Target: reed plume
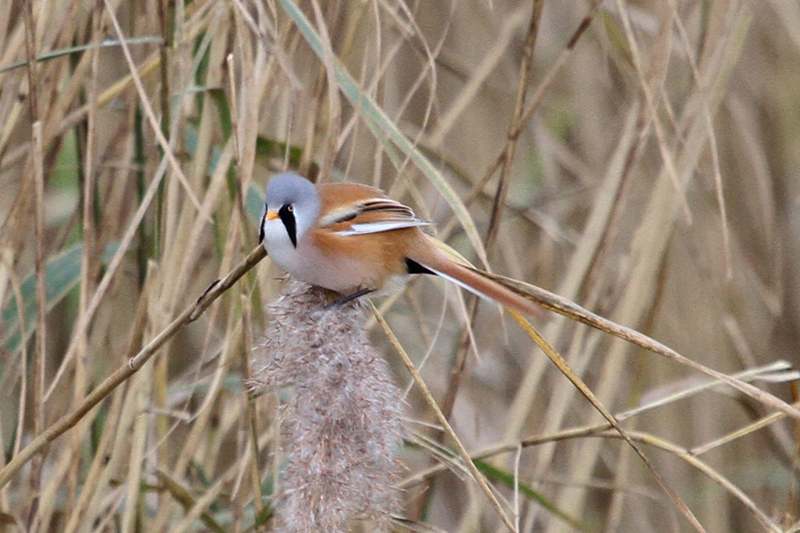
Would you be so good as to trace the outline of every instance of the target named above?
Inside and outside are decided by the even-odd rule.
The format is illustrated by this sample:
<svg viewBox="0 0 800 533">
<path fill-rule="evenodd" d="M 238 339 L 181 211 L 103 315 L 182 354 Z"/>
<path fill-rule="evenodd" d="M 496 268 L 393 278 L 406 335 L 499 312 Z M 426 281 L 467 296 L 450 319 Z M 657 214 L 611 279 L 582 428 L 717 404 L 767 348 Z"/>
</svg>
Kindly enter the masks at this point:
<svg viewBox="0 0 800 533">
<path fill-rule="evenodd" d="M 370 344 L 362 327 L 365 313 L 363 304 L 357 301 L 326 309 L 332 295 L 329 291 L 290 280 L 279 298 L 269 309 L 272 319 L 265 332 L 263 343 L 255 349 L 254 389 L 277 391 L 286 389 L 289 394 L 280 407 L 281 449 L 288 459 L 279 480 L 274 501 L 276 516 L 275 530 L 287 533 L 319 531 L 334 532 L 347 530 L 347 522 L 354 520 L 375 520 L 375 529 L 385 529 L 391 512 L 396 510 L 398 501 L 396 452 L 401 443 L 401 393 L 392 380 L 387 364 Z"/>
</svg>

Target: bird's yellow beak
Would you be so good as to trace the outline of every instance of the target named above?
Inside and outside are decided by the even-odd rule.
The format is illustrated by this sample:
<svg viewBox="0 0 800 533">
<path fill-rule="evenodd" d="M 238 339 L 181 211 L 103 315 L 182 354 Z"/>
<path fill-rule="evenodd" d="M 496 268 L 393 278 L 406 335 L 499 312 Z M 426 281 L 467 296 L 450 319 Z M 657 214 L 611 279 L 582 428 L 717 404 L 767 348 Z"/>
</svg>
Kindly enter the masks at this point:
<svg viewBox="0 0 800 533">
<path fill-rule="evenodd" d="M 270 210 L 268 210 L 265 215 L 265 220 L 272 220 L 279 217 L 278 213 L 274 211 Z"/>
</svg>

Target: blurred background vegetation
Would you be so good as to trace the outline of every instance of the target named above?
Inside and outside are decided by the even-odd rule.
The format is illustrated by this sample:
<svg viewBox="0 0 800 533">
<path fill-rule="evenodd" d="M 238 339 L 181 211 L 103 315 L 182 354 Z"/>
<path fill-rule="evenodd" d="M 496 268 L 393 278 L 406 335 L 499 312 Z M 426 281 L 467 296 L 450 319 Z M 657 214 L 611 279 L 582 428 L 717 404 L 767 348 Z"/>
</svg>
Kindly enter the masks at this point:
<svg viewBox="0 0 800 533">
<path fill-rule="evenodd" d="M 378 186 L 438 224 L 439 236 L 481 266 L 552 290 L 624 325 L 637 328 L 699 362 L 732 375 L 747 371 L 755 384 L 791 403 L 800 325 L 800 3 L 777 0 L 589 2 L 524 1 L 166 0 L 0 1 L 0 465 L 5 465 L 84 398 L 255 247 L 260 196 L 270 176 L 287 167 L 321 180 L 351 180 Z M 281 288 L 267 259 L 192 324 L 180 330 L 149 363 L 16 472 L 0 487 L 0 531 L 270 531 L 269 497 L 281 458 L 276 452 L 275 397 L 266 395 L 251 403 L 245 386 L 252 347 L 269 317 L 263 307 Z M 485 302 L 477 307 L 441 280 L 421 279 L 380 307 L 470 452 L 523 531 L 683 531 L 691 527 L 629 447 L 612 433 L 565 435 L 566 430 L 594 426 L 603 420 L 512 321 Z M 712 387 L 702 375 L 555 316 L 536 324 L 613 413 L 646 406 L 624 420 L 660 472 L 708 531 L 797 531 L 795 424 L 729 387 Z M 433 417 L 416 388 L 408 386 L 403 517 L 445 531 L 504 531 L 500 518 L 452 454 Z M 401 387 L 412 383 L 381 330 L 370 322 L 375 342 L 391 361 Z"/>
</svg>

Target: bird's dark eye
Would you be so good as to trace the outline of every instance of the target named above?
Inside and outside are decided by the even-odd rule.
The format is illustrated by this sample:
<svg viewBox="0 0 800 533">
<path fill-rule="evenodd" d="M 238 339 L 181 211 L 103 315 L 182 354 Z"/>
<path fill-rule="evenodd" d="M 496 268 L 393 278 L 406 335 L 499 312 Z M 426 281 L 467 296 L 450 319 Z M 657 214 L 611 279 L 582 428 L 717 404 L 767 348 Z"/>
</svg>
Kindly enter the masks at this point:
<svg viewBox="0 0 800 533">
<path fill-rule="evenodd" d="M 294 209 L 293 205 L 287 205 L 286 208 L 288 212 L 293 212 L 294 210 Z"/>
</svg>

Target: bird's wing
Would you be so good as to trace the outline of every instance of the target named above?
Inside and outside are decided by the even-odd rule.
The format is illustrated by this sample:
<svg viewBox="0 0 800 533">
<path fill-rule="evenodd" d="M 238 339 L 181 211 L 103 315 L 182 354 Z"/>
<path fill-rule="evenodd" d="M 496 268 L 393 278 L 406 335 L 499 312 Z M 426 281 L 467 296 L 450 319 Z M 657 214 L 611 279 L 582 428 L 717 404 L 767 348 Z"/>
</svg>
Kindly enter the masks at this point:
<svg viewBox="0 0 800 533">
<path fill-rule="evenodd" d="M 320 219 L 318 227 L 327 229 L 338 235 L 346 236 L 376 233 L 411 227 L 420 227 L 431 226 L 432 223 L 417 218 L 410 208 L 396 201 L 386 198 L 369 198 L 333 210 Z"/>
</svg>

